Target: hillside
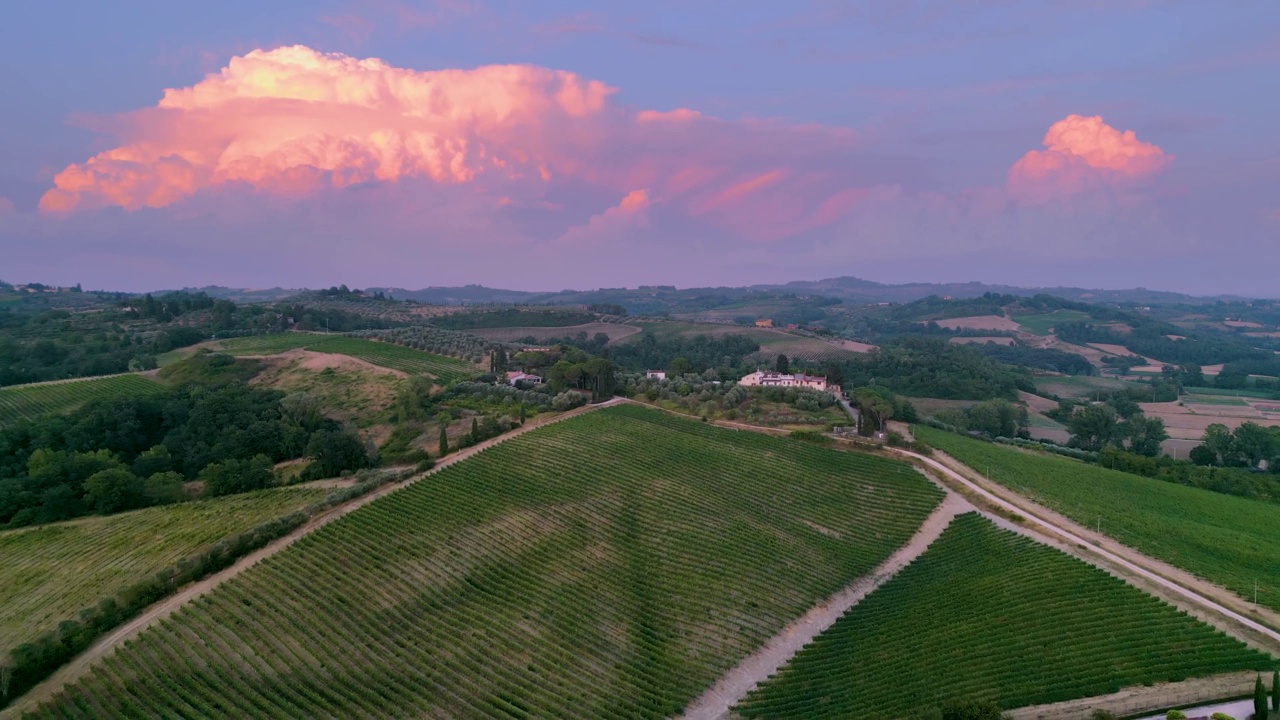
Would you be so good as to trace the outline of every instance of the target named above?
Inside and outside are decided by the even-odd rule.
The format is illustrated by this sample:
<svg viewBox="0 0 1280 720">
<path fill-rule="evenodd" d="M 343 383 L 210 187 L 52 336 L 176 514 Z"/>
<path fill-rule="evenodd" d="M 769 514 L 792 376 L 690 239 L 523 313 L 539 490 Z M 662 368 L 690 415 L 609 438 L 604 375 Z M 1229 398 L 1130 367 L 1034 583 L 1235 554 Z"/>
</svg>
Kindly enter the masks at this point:
<svg viewBox="0 0 1280 720">
<path fill-rule="evenodd" d="M 1000 483 L 1088 527 L 1100 526 L 1102 532 L 1122 543 L 1220 585 L 1242 597 L 1252 600 L 1256 582 L 1258 603 L 1280 610 L 1280 508 L 1273 504 L 1111 470 L 1061 456 L 1025 451 L 1009 446 L 979 441 L 920 425 L 916 430 L 917 437 Z"/>
<path fill-rule="evenodd" d="M 1243 670 L 1270 670 L 1276 661 L 1085 563 L 1012 532 L 998 529 L 975 512 L 957 517 L 925 554 L 854 608 L 735 709 L 745 718 L 836 718 L 904 716 L 912 710 L 960 698 L 993 701 L 1007 709 L 1109 693 L 1124 687 Z"/>
<path fill-rule="evenodd" d="M 97 717 L 123 717 L 145 707 L 149 713 L 237 716 L 470 716 L 636 718 L 669 716 L 793 617 L 882 560 L 907 539 L 940 499 L 940 492 L 907 465 L 778 438 L 720 429 L 632 405 L 582 415 L 497 445 L 332 523 L 142 634 L 40 710 L 42 716 L 68 716 L 89 705 Z"/>
</svg>

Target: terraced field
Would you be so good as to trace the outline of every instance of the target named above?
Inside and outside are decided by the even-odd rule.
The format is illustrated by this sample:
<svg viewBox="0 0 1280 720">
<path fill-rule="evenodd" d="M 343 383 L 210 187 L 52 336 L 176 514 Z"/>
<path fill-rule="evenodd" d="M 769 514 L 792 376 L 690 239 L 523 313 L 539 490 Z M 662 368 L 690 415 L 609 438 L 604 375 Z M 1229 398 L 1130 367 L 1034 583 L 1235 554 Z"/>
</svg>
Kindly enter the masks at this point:
<svg viewBox="0 0 1280 720">
<path fill-rule="evenodd" d="M 1120 542 L 1222 586 L 1243 597 L 1252 599 L 1255 579 L 1258 583 L 1258 603 L 1280 610 L 1280 508 L 1273 504 L 1115 471 L 1060 456 L 1024 451 L 1007 446 L 988 443 L 917 425 L 916 436 L 980 472 L 990 472 L 990 478 L 1090 528 L 1100 523 L 1103 532 Z"/>
<path fill-rule="evenodd" d="M 476 367 L 463 360 L 421 351 L 387 342 L 382 342 L 347 336 L 300 333 L 283 333 L 231 339 L 223 342 L 222 347 L 231 354 L 239 356 L 276 354 L 300 348 L 316 352 L 342 354 L 413 375 L 430 375 L 446 382 L 471 377 L 477 374 Z"/>
<path fill-rule="evenodd" d="M 958 516 L 926 553 L 841 618 L 735 709 L 746 718 L 810 718 L 906 717 L 912 710 L 954 699 L 991 700 L 1008 709 L 1110 693 L 1127 686 L 1237 671 L 1273 669 L 1277 662 L 1148 595 L 1072 557 L 995 526 L 975 513 Z"/>
<path fill-rule="evenodd" d="M 69 412 L 93 400 L 121 396 L 132 396 L 162 392 L 164 387 L 147 376 L 129 374 L 124 375 L 4 388 L 0 388 L 0 427 L 11 425 L 23 418 L 33 418 L 48 414 Z"/>
<path fill-rule="evenodd" d="M 0 631 L 0 637 L 15 646 L 55 627 L 57 623 L 143 579 L 214 542 L 306 506 L 323 498 L 329 491 L 321 489 L 282 488 L 251 494 L 226 497 L 0 532 Z"/>
<path fill-rule="evenodd" d="M 619 406 L 582 415 L 504 442 L 327 525 L 140 635 L 38 711 L 42 717 L 389 717 L 661 718 L 671 715 L 795 616 L 880 562 L 909 537 L 940 500 L 940 492 L 907 465 L 755 433 L 725 430 L 637 406 Z"/>
</svg>

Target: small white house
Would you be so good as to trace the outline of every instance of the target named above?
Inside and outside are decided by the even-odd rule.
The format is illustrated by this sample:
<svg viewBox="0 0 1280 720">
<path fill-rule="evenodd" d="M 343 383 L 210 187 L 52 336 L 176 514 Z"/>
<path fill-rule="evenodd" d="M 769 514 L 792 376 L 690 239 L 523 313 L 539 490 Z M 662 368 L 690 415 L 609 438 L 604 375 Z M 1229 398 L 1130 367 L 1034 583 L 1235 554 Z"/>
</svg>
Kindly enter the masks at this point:
<svg viewBox="0 0 1280 720">
<path fill-rule="evenodd" d="M 509 384 L 515 386 L 522 382 L 531 385 L 538 385 L 543 382 L 543 378 L 539 376 L 517 371 L 509 371 L 506 376 Z"/>
<path fill-rule="evenodd" d="M 662 370 L 647 370 L 645 374 L 646 379 L 665 380 L 666 378 L 666 372 Z"/>
</svg>

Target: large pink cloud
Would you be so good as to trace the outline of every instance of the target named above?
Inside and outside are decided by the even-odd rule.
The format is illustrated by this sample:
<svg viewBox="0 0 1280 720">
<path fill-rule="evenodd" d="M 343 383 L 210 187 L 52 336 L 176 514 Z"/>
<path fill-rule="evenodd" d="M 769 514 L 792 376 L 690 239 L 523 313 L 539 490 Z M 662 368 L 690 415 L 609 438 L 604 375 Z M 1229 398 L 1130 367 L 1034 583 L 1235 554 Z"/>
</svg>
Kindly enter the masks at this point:
<svg viewBox="0 0 1280 720">
<path fill-rule="evenodd" d="M 1034 150 L 1027 153 L 1012 166 L 1008 174 L 1008 188 L 1012 195 L 1021 200 L 1034 202 L 1075 195 L 1098 189 L 1125 190 L 1139 185 L 1157 176 L 1171 164 L 1173 157 L 1154 144 L 1138 140 L 1133 130 L 1120 131 L 1108 125 L 1098 116 L 1086 117 L 1073 114 L 1051 125 L 1043 140 L 1045 150 Z"/>
<path fill-rule="evenodd" d="M 856 146 L 854 135 L 846 129 L 788 125 L 769 121 L 725 121 L 682 108 L 671 111 L 637 110 L 613 102 L 614 88 L 572 73 L 525 65 L 489 66 L 468 70 L 419 71 L 293 45 L 231 58 L 226 67 L 189 87 L 166 90 L 157 106 L 111 119 L 109 125 L 120 144 L 61 171 L 39 203 L 42 210 L 61 212 L 116 206 L 132 210 L 167 206 L 203 193 L 241 187 L 272 195 L 303 196 L 328 188 L 418 179 L 428 186 L 472 185 L 493 196 L 495 205 L 535 206 L 560 184 L 572 184 L 618 197 L 646 187 L 645 198 L 751 239 L 767 241 L 833 223 L 862 193 L 847 158 Z"/>
</svg>

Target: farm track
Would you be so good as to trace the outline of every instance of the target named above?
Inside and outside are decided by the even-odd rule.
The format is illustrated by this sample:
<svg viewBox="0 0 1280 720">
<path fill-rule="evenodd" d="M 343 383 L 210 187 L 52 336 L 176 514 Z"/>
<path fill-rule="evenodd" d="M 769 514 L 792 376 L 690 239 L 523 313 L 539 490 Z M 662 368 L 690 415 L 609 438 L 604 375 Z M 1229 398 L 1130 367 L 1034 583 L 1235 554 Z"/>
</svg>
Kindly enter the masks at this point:
<svg viewBox="0 0 1280 720">
<path fill-rule="evenodd" d="M 893 577 L 922 554 L 942 533 L 956 516 L 975 509 L 969 502 L 958 495 L 948 492 L 945 499 L 905 544 L 871 572 L 858 578 L 769 639 L 763 646 L 726 674 L 688 706 L 681 717 L 685 720 L 725 720 L 734 717 L 730 709 L 759 684 L 782 668 L 802 648 L 828 629 L 846 612 Z"/>
<path fill-rule="evenodd" d="M 541 422 L 534 421 L 516 430 L 446 456 L 425 473 L 374 491 L 311 520 L 296 530 L 239 559 L 231 566 L 189 586 L 149 607 L 137 616 L 99 639 L 45 680 L 37 685 L 0 712 L 0 720 L 11 720 L 37 708 L 40 703 L 50 698 L 64 687 L 85 675 L 98 661 L 157 622 L 169 616 L 188 603 L 206 594 L 267 558 L 272 556 L 324 526 L 376 500 L 430 476 L 444 468 L 478 454 L 488 448 L 533 430 L 588 412 L 625 402 L 621 397 L 606 402 L 575 409 Z"/>
</svg>

